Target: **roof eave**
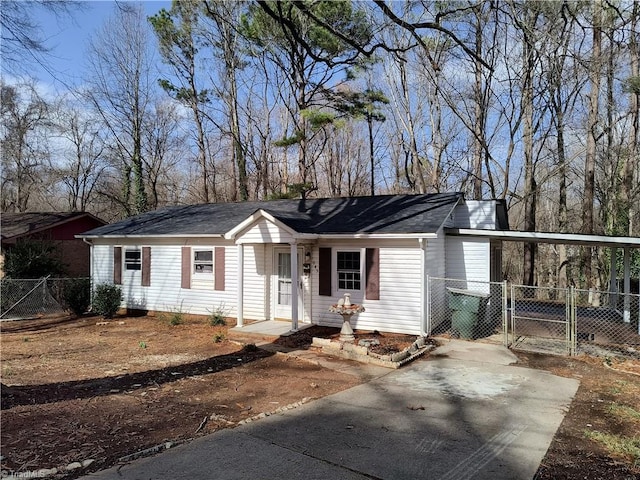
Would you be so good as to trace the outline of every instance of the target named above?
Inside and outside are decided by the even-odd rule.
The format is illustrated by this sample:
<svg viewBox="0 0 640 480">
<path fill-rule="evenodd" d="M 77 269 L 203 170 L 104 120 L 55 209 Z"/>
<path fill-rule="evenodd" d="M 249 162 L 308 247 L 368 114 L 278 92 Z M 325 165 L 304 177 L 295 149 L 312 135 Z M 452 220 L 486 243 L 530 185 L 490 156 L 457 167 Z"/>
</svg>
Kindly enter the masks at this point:
<svg viewBox="0 0 640 480">
<path fill-rule="evenodd" d="M 94 235 L 77 234 L 74 238 L 83 239 L 129 239 L 152 238 L 224 238 L 224 234 L 116 234 Z"/>
<path fill-rule="evenodd" d="M 568 244 L 592 246 L 627 247 L 640 248 L 640 237 L 630 237 L 598 235 L 550 232 L 540 232 L 487 230 L 473 229 L 455 229 L 445 229 L 446 233 L 450 235 L 470 236 L 491 238 L 512 241 L 535 242 L 557 244 Z"/>
</svg>

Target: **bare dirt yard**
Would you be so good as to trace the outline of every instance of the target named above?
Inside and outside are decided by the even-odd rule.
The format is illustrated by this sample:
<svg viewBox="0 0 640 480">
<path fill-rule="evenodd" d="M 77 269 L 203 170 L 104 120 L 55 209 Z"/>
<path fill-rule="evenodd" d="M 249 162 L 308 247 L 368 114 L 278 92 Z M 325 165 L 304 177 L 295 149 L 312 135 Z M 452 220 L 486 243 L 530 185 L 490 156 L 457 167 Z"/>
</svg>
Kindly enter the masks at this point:
<svg viewBox="0 0 640 480">
<path fill-rule="evenodd" d="M 207 318 L 186 318 L 174 326 L 161 317 L 119 317 L 105 324 L 100 317 L 87 317 L 78 320 L 68 319 L 8 322 L 2 323 L 2 412 L 1 425 L 2 471 L 23 472 L 56 468 L 62 471 L 71 464 L 92 461 L 88 467 L 75 469 L 66 474 L 67 478 L 108 467 L 128 455 L 168 442 L 178 442 L 234 425 L 243 419 L 346 389 L 358 383 L 357 378 L 319 367 L 311 363 L 230 342 L 226 326 L 210 326 Z"/>
<path fill-rule="evenodd" d="M 231 342 L 227 326 L 211 326 L 207 317 L 185 317 L 172 326 L 170 316 L 145 317 L 119 317 L 106 323 L 99 317 L 48 319 L 1 323 L 2 400 L 1 437 L 2 471 L 24 472 L 55 468 L 60 469 L 55 478 L 72 478 L 111 466 L 137 452 L 186 441 L 197 436 L 233 426 L 243 420 L 356 386 L 358 379 L 289 356 Z M 638 363 L 606 364 L 600 359 L 574 358 L 518 353 L 520 364 L 579 379 L 582 385 L 538 472 L 536 479 L 640 479 L 640 380 Z M 312 336 L 335 337 L 338 329 L 314 327 L 274 342 L 284 348 L 309 348 Z M 377 335 L 384 350 L 402 349 L 412 338 L 384 334 Z M 78 467 L 66 472 L 66 466 Z"/>
</svg>

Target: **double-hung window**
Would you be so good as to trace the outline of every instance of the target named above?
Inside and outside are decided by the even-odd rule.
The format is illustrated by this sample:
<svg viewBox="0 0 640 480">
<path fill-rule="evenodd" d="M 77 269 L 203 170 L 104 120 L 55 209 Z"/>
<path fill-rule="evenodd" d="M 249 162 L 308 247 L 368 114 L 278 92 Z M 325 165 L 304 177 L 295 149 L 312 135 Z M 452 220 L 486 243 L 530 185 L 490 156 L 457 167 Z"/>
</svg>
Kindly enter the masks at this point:
<svg viewBox="0 0 640 480">
<path fill-rule="evenodd" d="M 336 251 L 337 281 L 338 290 L 353 291 L 361 290 L 362 286 L 362 273 L 361 250 L 356 250 L 354 251 Z"/>
<path fill-rule="evenodd" d="M 196 276 L 203 279 L 208 278 L 213 278 L 214 267 L 213 262 L 213 249 L 193 249 L 193 271 Z"/>
<path fill-rule="evenodd" d="M 141 252 L 140 248 L 125 248 L 125 270 L 141 270 L 142 265 Z"/>
</svg>

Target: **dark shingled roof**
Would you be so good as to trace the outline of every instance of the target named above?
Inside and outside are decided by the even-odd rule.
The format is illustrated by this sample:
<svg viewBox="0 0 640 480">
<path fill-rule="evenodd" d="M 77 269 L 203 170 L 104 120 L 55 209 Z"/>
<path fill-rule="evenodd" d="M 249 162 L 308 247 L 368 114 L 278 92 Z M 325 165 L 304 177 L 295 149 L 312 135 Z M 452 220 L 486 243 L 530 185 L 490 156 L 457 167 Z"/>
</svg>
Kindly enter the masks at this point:
<svg viewBox="0 0 640 480">
<path fill-rule="evenodd" d="M 23 235 L 40 231 L 79 218 L 87 216 L 94 218 L 91 214 L 84 212 L 26 212 L 24 213 L 3 213 L 0 215 L 1 235 L 3 240 L 19 237 Z"/>
<path fill-rule="evenodd" d="M 450 212 L 463 197 L 462 193 L 444 193 L 417 195 L 388 195 L 382 196 L 295 200 L 281 200 L 254 202 L 206 204 L 168 207 L 136 216 L 86 232 L 81 236 L 123 236 L 127 235 L 148 236 L 179 235 L 221 235 L 227 233 L 258 210 L 262 209 L 298 233 L 319 234 L 362 234 L 385 233 L 389 234 L 434 233 L 442 226 Z"/>
</svg>

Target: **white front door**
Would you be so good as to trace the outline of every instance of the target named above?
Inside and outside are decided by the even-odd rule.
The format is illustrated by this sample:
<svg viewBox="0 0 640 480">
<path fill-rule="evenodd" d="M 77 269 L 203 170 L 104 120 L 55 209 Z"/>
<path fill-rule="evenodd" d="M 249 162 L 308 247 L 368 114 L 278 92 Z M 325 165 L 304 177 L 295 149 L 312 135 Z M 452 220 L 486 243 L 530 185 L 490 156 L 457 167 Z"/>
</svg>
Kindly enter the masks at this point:
<svg viewBox="0 0 640 480">
<path fill-rule="evenodd" d="M 291 262 L 291 252 L 290 248 L 278 248 L 274 248 L 274 271 L 273 280 L 274 317 L 278 319 L 286 319 L 290 320 L 292 317 L 292 289 Z M 299 276 L 297 280 L 298 284 L 298 317 L 302 321 L 303 303 L 303 291 L 301 287 L 301 280 Z M 302 251 L 298 249 L 298 264 L 300 273 L 302 266 Z"/>
</svg>

